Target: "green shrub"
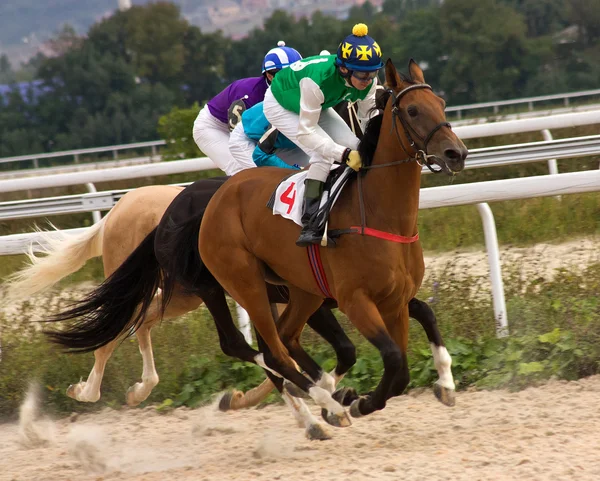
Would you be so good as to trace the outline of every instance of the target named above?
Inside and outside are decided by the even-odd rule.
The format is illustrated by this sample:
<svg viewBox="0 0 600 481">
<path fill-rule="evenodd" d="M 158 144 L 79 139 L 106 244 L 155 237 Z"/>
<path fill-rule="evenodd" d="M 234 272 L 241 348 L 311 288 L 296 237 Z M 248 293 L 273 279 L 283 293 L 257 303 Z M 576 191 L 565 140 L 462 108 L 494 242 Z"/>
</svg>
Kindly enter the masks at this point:
<svg viewBox="0 0 600 481">
<path fill-rule="evenodd" d="M 163 158 L 166 160 L 175 160 L 198 157 L 203 155 L 198 148 L 192 136 L 192 128 L 195 120 L 200 110 L 200 105 L 196 102 L 191 108 L 183 109 L 174 106 L 170 112 L 159 119 L 157 130 L 162 139 L 166 141 L 166 148 L 163 152 Z"/>
</svg>

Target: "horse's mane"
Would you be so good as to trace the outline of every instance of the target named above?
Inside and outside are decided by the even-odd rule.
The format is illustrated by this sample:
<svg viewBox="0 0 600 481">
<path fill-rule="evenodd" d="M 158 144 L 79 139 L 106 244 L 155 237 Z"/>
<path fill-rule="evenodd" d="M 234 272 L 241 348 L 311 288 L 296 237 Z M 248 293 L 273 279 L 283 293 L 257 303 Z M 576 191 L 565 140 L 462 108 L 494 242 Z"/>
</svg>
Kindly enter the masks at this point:
<svg viewBox="0 0 600 481">
<path fill-rule="evenodd" d="M 375 152 L 379 138 L 383 116 L 383 111 L 388 100 L 391 94 L 391 90 L 384 86 L 384 90 L 376 96 L 376 104 L 372 111 L 379 111 L 380 113 L 369 120 L 358 147 L 358 151 L 361 157 L 363 166 L 367 166 L 371 165 Z M 403 81 L 409 84 L 414 84 L 415 82 L 409 77 L 399 72 L 398 73 Z"/>
</svg>

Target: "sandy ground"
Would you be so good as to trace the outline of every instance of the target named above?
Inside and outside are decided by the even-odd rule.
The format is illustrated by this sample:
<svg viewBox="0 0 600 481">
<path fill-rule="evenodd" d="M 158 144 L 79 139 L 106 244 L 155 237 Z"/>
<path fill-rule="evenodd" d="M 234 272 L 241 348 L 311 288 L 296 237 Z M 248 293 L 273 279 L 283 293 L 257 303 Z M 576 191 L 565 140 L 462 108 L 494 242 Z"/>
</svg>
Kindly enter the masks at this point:
<svg viewBox="0 0 600 481">
<path fill-rule="evenodd" d="M 261 409 L 222 414 L 210 406 L 194 410 L 178 409 L 168 414 L 159 414 L 153 408 L 110 410 L 54 421 L 42 420 L 0 425 L 0 480 L 81 481 L 121 480 L 152 481 L 175 480 L 407 480 L 600 480 L 600 421 L 598 415 L 598 401 L 600 397 L 600 375 L 574 382 L 556 381 L 517 393 L 476 391 L 458 393 L 456 407 L 448 408 L 438 403 L 429 389 L 391 400 L 385 410 L 354 421 L 349 428 L 330 428 L 334 438 L 327 441 L 308 441 L 285 406 L 271 406 Z M 36 445 L 35 440 L 47 439 L 44 445 Z"/>
</svg>

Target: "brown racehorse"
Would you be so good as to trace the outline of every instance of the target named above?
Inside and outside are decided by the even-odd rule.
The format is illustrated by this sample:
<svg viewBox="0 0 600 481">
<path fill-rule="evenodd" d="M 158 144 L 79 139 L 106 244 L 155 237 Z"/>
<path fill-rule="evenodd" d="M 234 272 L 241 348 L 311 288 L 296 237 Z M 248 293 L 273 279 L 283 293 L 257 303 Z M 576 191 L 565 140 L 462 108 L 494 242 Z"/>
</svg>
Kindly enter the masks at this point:
<svg viewBox="0 0 600 481">
<path fill-rule="evenodd" d="M 363 172 L 357 176 L 356 189 L 348 187 L 342 193 L 331 214 L 330 226 L 333 230 L 361 226 L 353 232 L 364 232 L 365 225 L 374 236 L 349 234 L 340 238 L 337 247 L 321 250 L 322 268 L 333 296 L 355 327 L 381 352 L 385 373 L 375 391 L 354 401 L 349 411 L 355 418 L 384 408 L 388 399 L 403 392 L 409 381 L 407 358 L 409 303 L 421 285 L 424 272 L 423 254 L 417 234 L 417 224 L 421 168 L 422 163 L 436 164 L 449 175 L 462 171 L 468 151 L 445 120 L 444 103 L 425 82 L 422 71 L 413 60 L 409 65 L 409 77 L 401 77 L 389 59 L 385 66 L 386 82 L 389 93 L 382 118 L 379 123 L 371 121 L 359 148 L 363 162 Z M 234 299 L 247 310 L 258 332 L 266 344 L 262 366 L 283 378 L 311 397 L 323 410 L 323 417 L 334 426 L 348 426 L 350 421 L 343 408 L 331 395 L 333 386 L 327 379 L 313 377 L 320 370 L 299 344 L 299 337 L 309 315 L 322 303 L 324 296 L 314 278 L 305 249 L 297 247 L 294 242 L 298 235 L 298 226 L 278 216 L 272 216 L 266 205 L 279 183 L 288 174 L 276 169 L 251 169 L 237 174 L 214 195 L 205 212 L 198 240 L 200 256 L 213 275 Z M 290 301 L 277 326 L 271 315 L 264 279 L 286 283 L 290 292 Z M 434 352 L 434 360 L 449 373 L 440 379 L 436 392 L 441 401 L 452 402 L 454 386 L 449 368 L 452 361 L 444 347 Z M 299 372 L 295 361 L 312 379 Z"/>
</svg>

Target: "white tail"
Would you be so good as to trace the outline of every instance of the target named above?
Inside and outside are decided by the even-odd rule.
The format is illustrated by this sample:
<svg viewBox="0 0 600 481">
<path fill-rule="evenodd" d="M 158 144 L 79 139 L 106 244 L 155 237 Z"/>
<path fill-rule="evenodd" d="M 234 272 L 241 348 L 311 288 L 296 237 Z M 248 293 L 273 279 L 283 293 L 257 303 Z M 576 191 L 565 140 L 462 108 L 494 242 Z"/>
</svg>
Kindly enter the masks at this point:
<svg viewBox="0 0 600 481">
<path fill-rule="evenodd" d="M 26 267 L 8 277 L 7 284 L 8 289 L 7 294 L 8 299 L 21 299 L 32 295 L 54 284 L 68 275 L 80 269 L 89 259 L 102 255 L 102 241 L 104 225 L 108 216 L 105 216 L 101 221 L 88 228 L 82 234 L 70 235 L 58 230 L 53 232 L 37 229 L 43 239 L 39 243 L 43 248 L 41 257 L 36 256 L 31 245 L 27 254 L 31 263 Z"/>
</svg>

